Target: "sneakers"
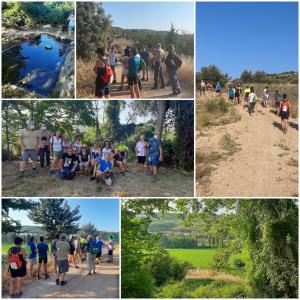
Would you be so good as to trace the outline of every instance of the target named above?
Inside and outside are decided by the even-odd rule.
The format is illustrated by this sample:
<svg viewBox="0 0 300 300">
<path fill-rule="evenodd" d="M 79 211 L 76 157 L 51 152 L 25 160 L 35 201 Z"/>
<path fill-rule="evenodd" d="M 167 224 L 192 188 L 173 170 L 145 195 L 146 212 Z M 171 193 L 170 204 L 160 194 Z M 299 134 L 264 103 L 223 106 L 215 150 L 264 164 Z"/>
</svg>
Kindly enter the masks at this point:
<svg viewBox="0 0 300 300">
<path fill-rule="evenodd" d="M 56 285 L 59 285 L 59 279 L 56 279 Z"/>
<path fill-rule="evenodd" d="M 64 280 L 62 281 L 61 282 L 62 287 L 63 286 L 67 284 L 67 282 L 68 281 Z"/>
<path fill-rule="evenodd" d="M 151 178 L 151 182 L 156 182 L 157 181 L 157 177 L 153 175 Z"/>
<path fill-rule="evenodd" d="M 20 179 L 24 178 L 24 172 L 19 172 L 16 177 L 17 180 Z"/>
<path fill-rule="evenodd" d="M 90 181 L 92 181 L 96 179 L 94 178 L 96 177 L 92 176 L 90 177 Z"/>
</svg>

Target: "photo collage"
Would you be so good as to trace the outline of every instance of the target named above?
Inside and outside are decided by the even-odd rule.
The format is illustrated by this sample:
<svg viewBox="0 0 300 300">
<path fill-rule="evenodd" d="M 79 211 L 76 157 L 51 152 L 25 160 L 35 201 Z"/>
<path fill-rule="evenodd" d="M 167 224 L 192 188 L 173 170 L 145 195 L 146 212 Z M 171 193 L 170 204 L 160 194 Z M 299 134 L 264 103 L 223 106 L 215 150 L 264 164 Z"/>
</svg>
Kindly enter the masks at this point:
<svg viewBox="0 0 300 300">
<path fill-rule="evenodd" d="M 299 298 L 298 240 L 299 236 L 298 167 L 298 50 L 298 1 L 255 1 L 119 1 L 73 1 L 57 0 L 37 1 L 1 0 L 1 118 L 2 181 L 1 200 L 2 298 L 64 298 L 101 299 L 150 298 L 155 299 L 200 298 Z"/>
</svg>

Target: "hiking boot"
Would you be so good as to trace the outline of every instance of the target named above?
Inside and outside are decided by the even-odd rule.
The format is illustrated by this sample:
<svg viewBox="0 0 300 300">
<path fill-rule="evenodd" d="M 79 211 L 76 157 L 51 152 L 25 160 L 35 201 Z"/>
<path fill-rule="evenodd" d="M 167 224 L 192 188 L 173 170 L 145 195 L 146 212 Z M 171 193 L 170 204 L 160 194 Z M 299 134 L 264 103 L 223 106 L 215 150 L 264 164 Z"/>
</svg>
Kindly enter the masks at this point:
<svg viewBox="0 0 300 300">
<path fill-rule="evenodd" d="M 92 176 L 90 177 L 90 181 L 92 181 L 96 179 L 94 178 L 96 177 Z"/>
<path fill-rule="evenodd" d="M 149 78 L 147 78 L 146 80 L 148 83 L 149 79 Z"/>
<path fill-rule="evenodd" d="M 151 182 L 156 182 L 157 181 L 157 177 L 153 175 L 151 178 Z"/>
<path fill-rule="evenodd" d="M 118 82 L 115 80 L 114 79 L 112 83 L 115 84 Z"/>
<path fill-rule="evenodd" d="M 168 95 L 170 96 L 177 96 L 178 94 L 178 92 L 174 92 L 170 94 Z"/>
<path fill-rule="evenodd" d="M 79 266 L 75 265 L 75 269 L 79 269 Z"/>
<path fill-rule="evenodd" d="M 24 172 L 19 172 L 16 177 L 17 180 L 20 179 L 24 178 Z"/>
<path fill-rule="evenodd" d="M 40 274 L 37 274 L 37 279 L 40 280 Z"/>
<path fill-rule="evenodd" d="M 90 272 L 88 272 L 87 275 L 92 275 L 92 273 Z"/>
<path fill-rule="evenodd" d="M 63 286 L 66 285 L 67 281 L 66 280 L 62 280 L 64 281 L 61 281 L 61 285 Z"/>
<path fill-rule="evenodd" d="M 145 80 L 144 76 L 141 80 L 141 81 L 145 81 Z"/>
<path fill-rule="evenodd" d="M 56 285 L 59 285 L 59 279 L 56 279 Z"/>
</svg>

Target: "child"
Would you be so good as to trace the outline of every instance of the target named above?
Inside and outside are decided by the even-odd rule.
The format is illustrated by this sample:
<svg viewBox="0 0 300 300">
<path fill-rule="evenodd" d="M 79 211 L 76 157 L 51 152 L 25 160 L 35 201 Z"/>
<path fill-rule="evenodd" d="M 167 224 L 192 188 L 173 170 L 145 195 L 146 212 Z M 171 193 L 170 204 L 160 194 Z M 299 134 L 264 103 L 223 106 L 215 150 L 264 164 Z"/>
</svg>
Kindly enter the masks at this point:
<svg viewBox="0 0 300 300">
<path fill-rule="evenodd" d="M 289 106 L 289 104 L 287 100 L 287 94 L 283 94 L 282 97 L 282 102 L 280 106 L 280 110 L 281 122 L 283 132 L 286 133 L 288 129 L 288 121 L 290 113 Z"/>
<path fill-rule="evenodd" d="M 30 239 L 28 245 L 28 246 L 30 250 L 29 258 L 30 268 L 30 276 L 32 277 L 36 277 L 36 276 L 33 271 L 34 266 L 37 262 L 36 255 L 37 257 L 36 251 L 37 253 L 37 249 L 34 237 L 30 237 Z"/>
<path fill-rule="evenodd" d="M 40 277 L 40 272 L 41 266 L 43 263 L 45 279 L 49 278 L 49 275 L 47 271 L 47 261 L 48 253 L 47 255 L 48 249 L 48 245 L 49 244 L 45 243 L 45 240 L 43 236 L 40 237 L 40 241 L 37 245 L 37 248 L 39 257 L 38 264 L 38 273 L 37 275 L 39 281 Z"/>
<path fill-rule="evenodd" d="M 104 48 L 99 48 L 96 50 L 97 58 L 93 71 L 97 74 L 95 88 L 95 96 L 100 98 L 102 99 L 111 97 L 110 96 L 110 87 L 111 81 L 113 78 L 113 73 L 111 68 L 108 64 L 108 60 L 105 57 L 106 52 Z"/>
</svg>

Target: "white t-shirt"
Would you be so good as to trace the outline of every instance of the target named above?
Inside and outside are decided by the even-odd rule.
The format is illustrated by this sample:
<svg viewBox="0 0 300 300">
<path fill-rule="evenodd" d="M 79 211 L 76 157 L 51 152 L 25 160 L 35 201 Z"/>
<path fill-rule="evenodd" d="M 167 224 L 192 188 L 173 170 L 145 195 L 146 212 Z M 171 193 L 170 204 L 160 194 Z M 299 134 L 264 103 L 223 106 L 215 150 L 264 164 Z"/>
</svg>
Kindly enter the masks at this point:
<svg viewBox="0 0 300 300">
<path fill-rule="evenodd" d="M 55 137 L 57 136 L 53 136 L 51 139 L 51 143 L 53 146 L 53 151 L 56 152 L 61 152 L 63 150 L 62 145 L 62 139 L 60 138 Z"/>
<path fill-rule="evenodd" d="M 253 93 L 250 93 L 248 97 L 249 101 L 249 103 L 255 102 L 254 101 L 255 97 L 256 99 L 256 94 L 252 92 Z"/>
<path fill-rule="evenodd" d="M 105 146 L 102 150 L 102 159 L 104 159 L 104 154 L 107 153 L 110 155 L 111 151 L 111 150 L 109 147 L 108 150 Z"/>
<path fill-rule="evenodd" d="M 146 150 L 145 143 L 141 141 L 138 141 L 136 145 L 136 148 L 137 156 L 145 156 L 147 155 Z"/>
<path fill-rule="evenodd" d="M 117 57 L 115 53 L 113 52 L 111 52 L 109 58 L 110 65 L 115 66 L 116 64 L 116 57 Z"/>
<path fill-rule="evenodd" d="M 264 98 L 267 99 L 269 99 L 269 93 L 268 89 L 264 89 L 263 94 L 264 94 Z"/>
</svg>

